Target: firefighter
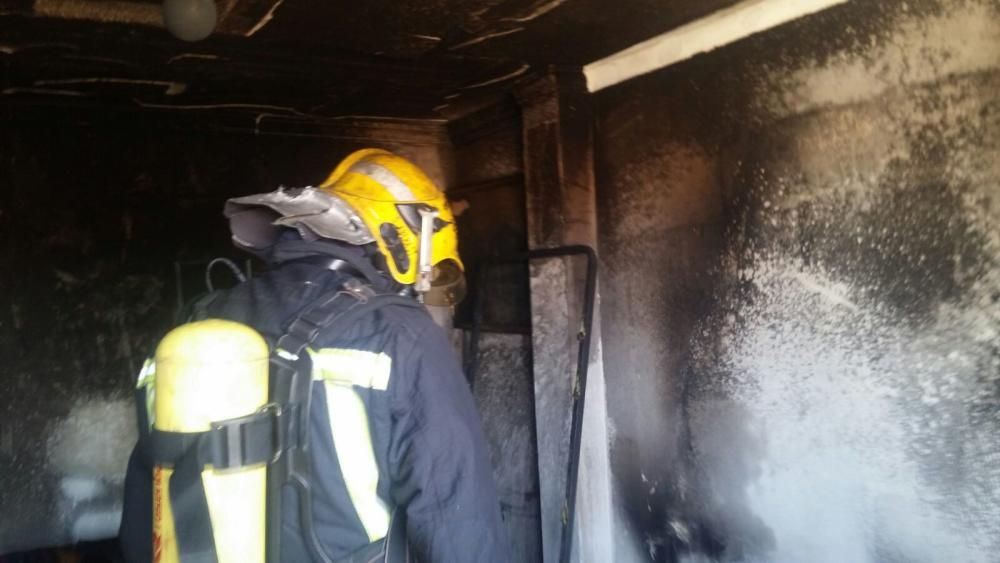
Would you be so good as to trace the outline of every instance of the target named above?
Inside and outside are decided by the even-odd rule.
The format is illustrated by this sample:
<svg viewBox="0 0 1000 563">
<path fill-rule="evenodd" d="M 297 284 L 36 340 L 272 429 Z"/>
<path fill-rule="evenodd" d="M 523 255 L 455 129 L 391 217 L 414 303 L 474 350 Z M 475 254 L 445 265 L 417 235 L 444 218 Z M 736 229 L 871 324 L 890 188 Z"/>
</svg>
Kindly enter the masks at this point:
<svg viewBox="0 0 1000 563">
<path fill-rule="evenodd" d="M 394 513 L 406 517 L 406 535 L 412 555 L 421 563 L 506 563 L 511 557 L 479 416 L 449 340 L 424 308 L 391 303 L 340 327 L 336 321 L 319 331 L 308 347 L 312 383 L 308 438 L 311 499 L 311 526 L 327 561 L 382 561 Z M 383 150 L 367 149 L 348 155 L 319 187 L 287 189 L 228 200 L 226 207 L 234 244 L 269 263 L 269 271 L 231 289 L 215 293 L 198 305 L 195 317 L 233 320 L 253 327 L 273 345 L 288 329 L 288 322 L 330 293 L 349 291 L 360 295 L 390 294 L 444 307 L 459 300 L 465 289 L 453 215 L 443 194 L 413 163 Z M 128 561 L 148 561 L 151 556 L 149 485 L 137 448 L 129 467 L 121 541 Z M 296 517 L 300 500 L 282 503 L 282 563 L 307 563 L 317 559 L 296 536 L 302 533 L 302 521 Z"/>
</svg>

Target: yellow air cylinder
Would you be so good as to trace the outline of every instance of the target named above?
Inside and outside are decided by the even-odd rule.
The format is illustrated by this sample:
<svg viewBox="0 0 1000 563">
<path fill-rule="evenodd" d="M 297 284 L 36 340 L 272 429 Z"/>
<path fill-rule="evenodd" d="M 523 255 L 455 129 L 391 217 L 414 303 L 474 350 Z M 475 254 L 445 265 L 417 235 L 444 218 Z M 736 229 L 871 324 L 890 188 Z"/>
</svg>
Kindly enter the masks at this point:
<svg viewBox="0 0 1000 563">
<path fill-rule="evenodd" d="M 156 352 L 154 427 L 160 430 L 178 432 L 197 432 L 210 430 L 210 423 L 250 415 L 266 404 L 268 396 L 268 345 L 256 331 L 243 324 L 221 320 L 206 320 L 179 326 L 161 340 Z M 264 563 L 265 556 L 266 464 L 252 467 L 216 471 L 208 466 L 202 473 L 219 563 Z M 157 466 L 154 470 L 153 513 L 154 562 L 180 563 L 168 489 L 172 469 Z"/>
</svg>

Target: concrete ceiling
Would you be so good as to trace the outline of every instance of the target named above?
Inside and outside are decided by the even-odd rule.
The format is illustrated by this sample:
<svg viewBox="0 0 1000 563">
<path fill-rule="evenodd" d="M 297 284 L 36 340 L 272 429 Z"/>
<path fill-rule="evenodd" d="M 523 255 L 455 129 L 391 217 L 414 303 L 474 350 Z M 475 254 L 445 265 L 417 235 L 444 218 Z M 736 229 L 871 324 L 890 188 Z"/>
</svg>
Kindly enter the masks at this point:
<svg viewBox="0 0 1000 563">
<path fill-rule="evenodd" d="M 485 0 L 218 0 L 220 22 L 216 34 L 196 44 L 175 39 L 159 25 L 159 3 L 133 0 L 0 0 L 0 107 L 8 120 L 38 107 L 47 112 L 86 108 L 171 116 L 199 114 L 253 116 L 254 128 L 264 123 L 391 117 L 403 119 L 449 119 L 503 93 L 518 79 L 549 65 L 577 67 L 731 4 L 734 0 Z"/>
</svg>

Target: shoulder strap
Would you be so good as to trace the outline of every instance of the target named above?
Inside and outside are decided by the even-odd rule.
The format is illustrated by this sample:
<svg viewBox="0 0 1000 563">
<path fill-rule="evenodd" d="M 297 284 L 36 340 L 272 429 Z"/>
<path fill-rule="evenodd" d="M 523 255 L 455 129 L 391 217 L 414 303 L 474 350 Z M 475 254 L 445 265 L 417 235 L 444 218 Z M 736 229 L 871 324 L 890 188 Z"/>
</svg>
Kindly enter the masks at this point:
<svg viewBox="0 0 1000 563">
<path fill-rule="evenodd" d="M 267 563 L 278 563 L 281 559 L 281 527 L 283 492 L 290 485 L 298 497 L 299 521 L 303 542 L 313 561 L 319 563 L 333 563 L 323 548 L 313 525 L 308 437 L 312 387 L 311 362 L 303 353 L 321 333 L 326 338 L 331 338 L 363 317 L 389 305 L 421 307 L 415 300 L 392 294 L 376 294 L 372 288 L 352 277 L 339 289 L 324 296 L 305 309 L 290 323 L 287 331 L 277 342 L 271 361 L 271 400 L 286 406 L 288 438 L 285 449 L 268 472 L 267 547 Z"/>
<path fill-rule="evenodd" d="M 295 361 L 309 345 L 311 345 L 320 334 L 334 325 L 342 315 L 353 309 L 363 306 L 377 296 L 371 287 L 362 283 L 355 278 L 349 278 L 341 287 L 322 296 L 300 312 L 289 324 L 287 330 L 277 341 L 274 352 L 280 357 Z"/>
</svg>

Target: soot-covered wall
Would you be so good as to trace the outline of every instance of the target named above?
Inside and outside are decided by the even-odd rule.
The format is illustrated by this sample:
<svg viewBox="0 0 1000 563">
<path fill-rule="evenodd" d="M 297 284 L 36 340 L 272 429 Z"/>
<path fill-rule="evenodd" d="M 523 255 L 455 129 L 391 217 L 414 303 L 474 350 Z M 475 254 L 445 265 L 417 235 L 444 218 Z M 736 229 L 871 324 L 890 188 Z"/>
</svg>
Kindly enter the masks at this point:
<svg viewBox="0 0 1000 563">
<path fill-rule="evenodd" d="M 597 163 L 601 236 L 604 342 L 616 502 L 619 508 L 618 561 L 910 562 L 995 562 L 1000 541 L 1000 137 L 1000 5 L 988 0 L 893 1 L 853 2 L 601 93 L 597 99 Z"/>
<path fill-rule="evenodd" d="M 0 386 L 0 508 L 0 554 L 43 545 L 58 545 L 115 535 L 120 513 L 120 486 L 135 427 L 132 391 L 136 370 L 174 320 L 178 300 L 176 270 L 180 262 L 186 299 L 203 289 L 203 267 L 208 258 L 220 255 L 238 256 L 230 247 L 221 208 L 225 197 L 272 190 L 279 185 L 315 185 L 347 152 L 370 144 L 399 151 L 440 179 L 442 167 L 436 147 L 393 143 L 223 134 L 178 130 L 147 121 L 94 120 L 88 126 L 72 126 L 43 118 L 7 122 L 0 133 Z M 224 283 L 226 276 L 220 271 L 216 281 Z"/>
<path fill-rule="evenodd" d="M 512 545 L 514 561 L 521 563 L 541 562 L 541 551 L 538 461 L 534 412 L 534 385 L 530 331 L 531 327 L 527 265 L 493 266 L 485 279 L 480 275 L 485 259 L 494 256 L 527 251 L 527 236 L 520 112 L 511 100 L 470 114 L 449 124 L 453 147 L 449 194 L 454 209 L 463 211 L 457 220 L 460 248 L 469 284 L 469 296 L 459 308 L 455 325 L 468 331 L 472 324 L 472 303 L 477 294 L 483 297 L 482 330 L 476 356 L 473 390 L 491 455 L 502 514 Z M 472 368 L 472 350 L 467 347 L 465 357 L 467 368 Z"/>
</svg>

